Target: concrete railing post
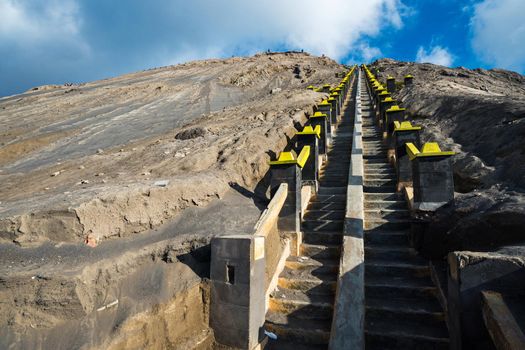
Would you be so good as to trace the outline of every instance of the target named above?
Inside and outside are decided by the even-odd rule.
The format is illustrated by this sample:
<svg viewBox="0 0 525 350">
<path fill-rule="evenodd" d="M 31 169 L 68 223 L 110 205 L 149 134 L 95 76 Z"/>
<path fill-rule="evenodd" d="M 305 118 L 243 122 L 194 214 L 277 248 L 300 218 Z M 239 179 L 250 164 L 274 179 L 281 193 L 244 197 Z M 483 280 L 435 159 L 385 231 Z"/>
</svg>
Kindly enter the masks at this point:
<svg viewBox="0 0 525 350">
<path fill-rule="evenodd" d="M 283 182 L 288 185 L 288 192 L 287 197 L 282 209 L 279 214 L 278 227 L 280 231 L 285 232 L 299 233 L 301 230 L 302 204 L 302 174 L 301 170 L 305 165 L 310 156 L 310 147 L 305 145 L 298 156 L 291 152 L 281 152 L 278 160 L 270 162 L 271 182 L 271 195 L 273 196 Z"/>
<path fill-rule="evenodd" d="M 310 155 L 306 161 L 302 169 L 302 183 L 308 185 L 313 185 L 316 190 L 318 186 L 319 154 L 319 141 L 321 134 L 321 127 L 317 126 L 315 129 L 311 126 L 306 126 L 302 131 L 296 133 L 297 139 L 297 150 L 300 151 L 306 146 L 310 148 Z"/>
<path fill-rule="evenodd" d="M 328 143 L 328 133 L 327 135 L 328 120 L 327 122 L 328 116 L 320 112 L 316 112 L 313 116 L 310 117 L 310 125 L 315 129 L 318 125 L 320 128 L 319 151 L 319 155 L 326 156 Z"/>
<path fill-rule="evenodd" d="M 392 106 L 396 104 L 396 100 L 395 100 L 390 97 L 386 98 L 380 102 L 379 109 L 379 124 L 383 132 L 387 132 L 386 123 L 386 110 L 390 109 Z"/>
<path fill-rule="evenodd" d="M 386 83 L 388 92 L 391 93 L 397 92 L 396 91 L 396 81 L 394 77 L 388 76 L 387 79 Z"/>
<path fill-rule="evenodd" d="M 406 110 L 405 108 L 401 108 L 397 105 L 393 105 L 393 106 L 386 110 L 385 113 L 386 114 L 385 121 L 386 121 L 385 126 L 385 130 L 389 136 L 391 135 L 394 129 L 394 122 L 396 121 L 400 123 L 405 120 L 405 114 Z"/>
<path fill-rule="evenodd" d="M 332 107 L 331 110 L 332 111 L 331 116 L 331 124 L 333 129 L 335 129 L 335 125 L 337 124 L 338 116 L 340 112 L 339 104 L 338 100 L 339 98 L 339 94 L 334 92 L 329 96 L 331 96 L 328 100 Z"/>
<path fill-rule="evenodd" d="M 395 157 L 395 167 L 397 178 L 397 189 L 398 191 L 407 186 L 412 186 L 412 165 L 406 150 L 406 143 L 412 143 L 419 148 L 421 143 L 420 140 L 420 134 L 421 127 L 417 126 L 413 126 L 410 122 L 404 122 L 400 123 L 396 122 L 393 135 L 393 145 Z"/>
<path fill-rule="evenodd" d="M 327 100 L 323 100 L 318 106 L 318 112 L 319 112 L 328 116 L 327 121 L 327 126 L 326 130 L 328 143 L 327 142 L 327 146 L 331 144 L 332 136 L 332 103 Z"/>
<path fill-rule="evenodd" d="M 450 201 L 454 199 L 454 184 L 451 157 L 455 153 L 450 151 L 442 152 L 437 143 L 427 143 L 423 145 L 421 153 L 413 143 L 407 143 L 406 148 L 409 158 L 412 162 L 412 171 L 414 195 L 414 203 L 413 208 L 417 210 L 428 211 L 433 211 Z"/>
<path fill-rule="evenodd" d="M 404 85 L 407 86 L 411 86 L 413 83 L 414 77 L 411 75 L 406 75 L 404 78 Z"/>
<path fill-rule="evenodd" d="M 242 349 L 255 349 L 264 338 L 263 326 L 265 321 L 265 243 L 264 237 L 249 235 L 214 237 L 211 242 L 211 269 L 210 273 L 211 287 L 210 324 L 214 331 L 215 338 L 220 344 Z"/>
</svg>

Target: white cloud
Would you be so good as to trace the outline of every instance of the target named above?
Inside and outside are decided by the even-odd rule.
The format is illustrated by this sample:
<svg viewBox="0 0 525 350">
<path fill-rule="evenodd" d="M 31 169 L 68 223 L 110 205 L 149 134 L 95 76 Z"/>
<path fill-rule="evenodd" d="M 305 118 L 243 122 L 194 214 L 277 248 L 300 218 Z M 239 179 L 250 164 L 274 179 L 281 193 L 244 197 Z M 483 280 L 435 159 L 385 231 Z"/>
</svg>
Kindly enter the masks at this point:
<svg viewBox="0 0 525 350">
<path fill-rule="evenodd" d="M 497 65 L 502 68 L 517 70 L 523 72 L 525 68 L 525 24 L 524 20 L 525 10 L 525 1 L 521 0 L 485 0 L 474 7 L 474 14 L 471 19 L 472 41 L 472 46 L 474 50 L 485 63 Z"/>
<path fill-rule="evenodd" d="M 370 0 L 365 2 L 358 0 L 329 0 L 325 1 L 311 0 L 273 0 L 259 1 L 231 0 L 226 3 L 197 0 L 189 2 L 180 0 L 175 2 L 173 12 L 184 13 L 182 29 L 177 35 L 184 41 L 186 36 L 198 36 L 200 40 L 193 43 L 198 46 L 205 48 L 208 44 L 221 47 L 227 52 L 243 43 L 242 50 L 249 53 L 279 46 L 305 50 L 318 55 L 324 54 L 335 59 L 341 59 L 354 49 L 359 49 L 360 43 L 365 36 L 374 36 L 387 27 L 401 28 L 402 18 L 407 7 L 402 4 L 400 0 Z M 185 20 L 191 18 L 191 23 Z"/>
<path fill-rule="evenodd" d="M 453 55 L 449 52 L 447 48 L 444 48 L 440 46 L 436 46 L 432 47 L 428 52 L 424 47 L 420 46 L 417 52 L 416 57 L 416 61 L 422 63 L 431 63 L 439 65 L 446 66 L 450 67 L 454 60 Z"/>
<path fill-rule="evenodd" d="M 323 54 L 339 61 L 349 56 L 354 61 L 374 58 L 382 54 L 378 48 L 369 46 L 367 40 L 385 31 L 401 28 L 405 17 L 410 15 L 410 9 L 399 0 L 263 0 L 257 1 L 235 0 L 212 1 L 206 0 L 150 0 L 146 3 L 142 0 L 127 0 L 125 5 L 116 1 L 70 0 L 0 0 L 0 55 L 9 57 L 9 61 L 0 66 L 0 79 L 19 91 L 34 85 L 60 81 L 86 81 L 132 71 L 194 59 L 247 55 L 266 50 L 302 49 L 317 55 Z M 4 94 L 6 88 L 0 87 L 0 95 Z M 33 64 L 37 58 L 39 67 Z"/>
</svg>

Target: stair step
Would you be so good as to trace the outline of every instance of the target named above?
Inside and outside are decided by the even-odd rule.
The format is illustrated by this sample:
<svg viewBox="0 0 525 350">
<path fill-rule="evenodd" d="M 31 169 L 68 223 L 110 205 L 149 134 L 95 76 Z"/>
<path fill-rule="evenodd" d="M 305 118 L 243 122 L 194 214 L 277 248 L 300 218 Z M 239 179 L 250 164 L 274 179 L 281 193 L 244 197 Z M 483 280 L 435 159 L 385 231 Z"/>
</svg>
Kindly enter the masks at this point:
<svg viewBox="0 0 525 350">
<path fill-rule="evenodd" d="M 397 246 L 401 245 L 408 246 L 408 233 L 405 231 L 393 231 L 373 230 L 365 231 L 364 240 L 365 238 L 365 244 L 372 246 L 381 245 L 393 245 Z"/>
<path fill-rule="evenodd" d="M 337 245 L 322 245 L 304 244 L 304 242 L 301 246 L 301 255 L 309 257 L 316 259 L 339 259 L 340 255 L 340 247 Z"/>
<path fill-rule="evenodd" d="M 302 223 L 302 229 L 312 231 L 342 231 L 344 226 L 344 215 L 342 218 L 334 219 L 312 219 L 306 218 Z"/>
<path fill-rule="evenodd" d="M 386 209 L 383 208 L 379 209 L 365 209 L 365 222 L 368 220 L 380 220 L 401 219 L 406 219 L 410 218 L 410 214 L 409 210 L 405 209 Z"/>
<path fill-rule="evenodd" d="M 345 210 L 308 210 L 304 216 L 304 220 L 317 220 L 315 221 L 322 220 L 344 220 L 345 216 Z"/>
<path fill-rule="evenodd" d="M 365 259 L 373 259 L 396 262 L 405 262 L 410 263 L 415 261 L 418 262 L 422 261 L 426 262 L 426 260 L 419 256 L 416 250 L 412 248 L 406 247 L 388 246 L 365 246 Z M 402 259 L 406 259 L 405 261 Z"/>
<path fill-rule="evenodd" d="M 308 205 L 307 210 L 345 210 L 346 206 L 346 200 L 343 202 L 329 202 L 325 203 L 319 202 L 312 202 Z"/>
<path fill-rule="evenodd" d="M 416 264 L 412 264 L 405 262 L 394 262 L 383 260 L 378 260 L 370 259 L 365 262 L 365 271 L 366 275 L 372 278 L 379 278 L 382 276 L 386 276 L 393 279 L 402 279 L 425 278 L 430 282 L 430 269 L 428 265 Z"/>
<path fill-rule="evenodd" d="M 346 186 L 336 187 L 330 187 L 320 186 L 318 190 L 318 194 L 323 195 L 330 195 L 337 194 L 346 195 L 347 191 L 347 187 Z"/>
<path fill-rule="evenodd" d="M 279 344 L 280 340 L 302 344 L 314 344 L 327 345 L 329 340 L 330 332 L 331 320 L 311 320 L 295 317 L 297 315 L 287 315 L 269 310 L 266 315 L 265 329 L 276 334 L 279 338 L 275 341 L 275 345 Z M 303 313 L 298 312 L 297 316 L 301 316 Z M 296 345 L 296 349 L 301 348 Z M 275 349 L 281 349 L 280 347 Z"/>
<path fill-rule="evenodd" d="M 364 186 L 367 187 L 389 187 L 387 188 L 395 187 L 397 183 L 395 179 L 391 178 L 383 179 L 370 179 L 365 177 L 364 180 Z"/>
<path fill-rule="evenodd" d="M 402 219 L 404 218 L 386 220 L 382 219 L 376 219 L 373 218 L 369 219 L 365 219 L 364 226 L 365 230 L 377 229 L 388 230 L 399 230 L 410 229 L 410 225 L 411 223 L 410 219 Z"/>
<path fill-rule="evenodd" d="M 365 346 L 367 350 L 377 350 L 418 349 L 449 350 L 449 340 L 445 337 L 437 337 L 409 334 L 405 334 L 402 329 L 398 330 L 390 330 L 386 332 L 384 330 L 370 331 L 365 331 Z"/>
<path fill-rule="evenodd" d="M 320 244 L 324 245 L 325 244 L 337 245 L 341 244 L 343 237 L 342 232 L 334 232 L 326 231 L 314 232 L 304 231 L 303 234 L 303 242 L 309 244 L 313 244 L 315 245 Z"/>
<path fill-rule="evenodd" d="M 404 199 L 403 194 L 392 191 L 388 191 L 386 192 L 364 193 L 365 204 L 370 201 L 403 201 Z"/>
<path fill-rule="evenodd" d="M 371 333 L 398 333 L 411 336 L 424 336 L 444 339 L 448 338 L 448 332 L 443 313 L 399 313 L 399 312 L 366 307 L 365 325 L 366 330 Z"/>
<path fill-rule="evenodd" d="M 364 177 L 365 181 L 370 180 L 382 180 L 380 181 L 394 180 L 394 176 L 395 176 L 393 172 L 389 173 L 377 173 L 375 174 L 365 173 Z"/>
<path fill-rule="evenodd" d="M 300 314 L 302 319 L 330 319 L 332 315 L 334 296 L 332 295 L 310 293 L 296 289 L 279 288 L 272 293 L 270 299 L 270 308 L 271 310 L 286 314 L 294 314 L 295 317 Z"/>
<path fill-rule="evenodd" d="M 311 202 L 314 203 L 342 203 L 346 205 L 346 194 L 324 195 L 319 194 L 315 195 Z"/>
<path fill-rule="evenodd" d="M 406 202 L 401 200 L 394 201 L 388 200 L 369 200 L 364 203 L 365 210 L 378 209 L 386 209 L 390 210 L 397 209 L 405 209 L 407 206 Z"/>
</svg>

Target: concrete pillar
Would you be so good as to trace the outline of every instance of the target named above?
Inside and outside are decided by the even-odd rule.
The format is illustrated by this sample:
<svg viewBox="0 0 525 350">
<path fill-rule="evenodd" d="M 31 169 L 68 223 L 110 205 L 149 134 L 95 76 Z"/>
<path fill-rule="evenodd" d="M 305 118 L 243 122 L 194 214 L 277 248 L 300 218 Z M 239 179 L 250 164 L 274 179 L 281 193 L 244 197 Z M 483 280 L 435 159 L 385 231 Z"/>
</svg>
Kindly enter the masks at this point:
<svg viewBox="0 0 525 350">
<path fill-rule="evenodd" d="M 454 186 L 452 165 L 451 158 L 455 153 L 450 151 L 442 152 L 437 143 L 428 143 L 424 144 L 421 151 L 412 143 L 406 143 L 406 150 L 412 163 L 413 188 L 414 192 L 414 209 L 425 211 L 433 211 L 450 201 L 454 200 Z"/>
<path fill-rule="evenodd" d="M 311 126 L 306 126 L 302 131 L 296 133 L 297 139 L 297 152 L 300 152 L 305 146 L 309 146 L 310 154 L 302 168 L 302 183 L 308 185 L 313 185 L 317 191 L 318 185 L 319 153 L 319 139 L 321 135 L 321 127 L 317 126 L 315 129 Z"/>
<path fill-rule="evenodd" d="M 405 108 L 401 108 L 397 105 L 393 105 L 393 106 L 385 111 L 386 116 L 385 119 L 385 127 L 383 130 L 387 132 L 388 135 L 391 135 L 393 131 L 394 127 L 394 122 L 397 121 L 401 123 L 405 118 L 405 113 L 406 109 Z"/>
<path fill-rule="evenodd" d="M 331 143 L 332 137 L 332 103 L 327 100 L 323 100 L 318 106 L 318 112 L 319 112 L 328 116 L 327 123 L 327 127 L 326 131 L 328 136 L 327 137 L 329 141 L 329 143 Z"/>
<path fill-rule="evenodd" d="M 395 100 L 390 97 L 386 98 L 380 102 L 379 109 L 379 119 L 380 125 L 383 131 L 386 131 L 386 110 L 390 109 L 392 106 L 396 104 L 396 100 Z"/>
<path fill-rule="evenodd" d="M 390 93 L 394 93 L 396 90 L 396 82 L 394 77 L 388 76 L 387 79 L 386 83 L 388 92 Z"/>
<path fill-rule="evenodd" d="M 272 197 L 282 183 L 288 183 L 288 194 L 284 205 L 279 215 L 278 226 L 279 230 L 285 232 L 300 232 L 301 210 L 301 191 L 302 177 L 301 168 L 297 162 L 297 157 L 291 152 L 281 152 L 278 160 L 270 162 L 271 180 L 270 188 Z"/>
<path fill-rule="evenodd" d="M 397 190 L 399 191 L 406 186 L 412 186 L 412 165 L 406 150 L 406 143 L 413 143 L 418 149 L 421 146 L 420 135 L 421 126 L 414 126 L 409 122 L 404 122 L 402 123 L 396 123 L 394 130 L 393 145 L 395 157 L 395 166 L 397 178 Z"/>
<path fill-rule="evenodd" d="M 329 144 L 327 129 L 328 124 L 327 123 L 328 116 L 320 112 L 316 112 L 313 116 L 310 117 L 310 125 L 315 129 L 318 125 L 320 128 L 319 151 L 319 154 L 325 156 L 327 153 L 327 148 Z"/>
<path fill-rule="evenodd" d="M 374 95 L 375 105 L 378 106 L 379 106 L 380 101 L 381 97 L 380 97 L 383 92 L 384 92 L 388 93 L 386 89 L 382 86 L 378 87 L 380 88 L 375 89 L 375 97 Z"/>
<path fill-rule="evenodd" d="M 337 122 L 338 116 L 340 112 L 338 100 L 338 94 L 332 93 L 331 97 L 327 100 L 331 105 L 331 112 L 332 110 L 331 117 L 331 122 L 332 128 L 335 128 L 335 126 Z"/>
<path fill-rule="evenodd" d="M 404 78 L 404 85 L 407 86 L 411 86 L 413 83 L 414 77 L 411 75 L 406 75 Z"/>
<path fill-rule="evenodd" d="M 265 262 L 264 237 L 249 235 L 214 237 L 211 242 L 211 269 L 210 273 L 211 287 L 210 324 L 214 331 L 215 339 L 221 344 L 240 349 L 254 349 L 264 338 L 263 326 L 265 321 Z"/>
</svg>

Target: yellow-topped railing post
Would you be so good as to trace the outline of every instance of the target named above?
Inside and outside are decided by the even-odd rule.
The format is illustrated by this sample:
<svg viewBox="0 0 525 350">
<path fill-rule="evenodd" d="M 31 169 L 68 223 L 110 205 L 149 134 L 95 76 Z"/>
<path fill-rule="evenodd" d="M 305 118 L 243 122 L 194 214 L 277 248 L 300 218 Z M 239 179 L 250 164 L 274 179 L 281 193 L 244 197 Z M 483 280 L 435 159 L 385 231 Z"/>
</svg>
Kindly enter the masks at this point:
<svg viewBox="0 0 525 350">
<path fill-rule="evenodd" d="M 386 120 L 385 127 L 383 130 L 387 132 L 388 135 L 391 135 L 394 129 L 394 122 L 396 121 L 400 122 L 404 121 L 405 117 L 406 109 L 401 107 L 397 105 L 394 105 L 385 111 L 386 115 Z"/>
<path fill-rule="evenodd" d="M 327 149 L 329 143 L 327 131 L 328 123 L 328 117 L 326 114 L 319 112 L 315 112 L 313 116 L 311 116 L 309 120 L 313 128 L 319 127 L 320 129 L 319 150 L 319 154 L 324 157 L 326 157 Z"/>
<path fill-rule="evenodd" d="M 312 186 L 317 190 L 318 181 L 319 159 L 319 142 L 321 135 L 321 126 L 317 125 L 315 128 L 310 125 L 305 127 L 302 131 L 296 133 L 297 142 L 296 149 L 300 150 L 307 149 L 309 150 L 309 156 L 302 167 L 302 182 Z"/>
<path fill-rule="evenodd" d="M 420 139 L 420 133 L 421 127 L 413 125 L 408 121 L 399 122 L 398 120 L 394 122 L 393 142 L 392 146 L 395 159 L 395 167 L 397 178 L 397 187 L 398 191 L 407 186 L 412 186 L 412 165 L 407 152 L 406 144 L 411 143 L 416 148 L 420 147 L 421 142 Z"/>
<path fill-rule="evenodd" d="M 407 86 L 411 86 L 413 83 L 414 78 L 413 76 L 409 74 L 404 77 L 404 85 Z"/>
<path fill-rule="evenodd" d="M 331 142 L 332 138 L 332 114 L 335 113 L 335 109 L 333 112 L 332 102 L 327 100 L 323 100 L 317 107 L 317 111 L 328 116 L 327 121 L 327 126 L 326 130 L 328 142 L 328 146 Z"/>
<path fill-rule="evenodd" d="M 429 211 L 433 211 L 454 199 L 454 188 L 453 171 L 451 158 L 456 152 L 448 151 L 442 151 L 437 143 L 431 142 L 423 145 L 421 149 L 412 143 L 406 143 L 406 152 L 412 164 L 412 174 L 414 194 L 414 201 L 413 208 L 416 210 Z"/>
<path fill-rule="evenodd" d="M 310 151 L 310 147 L 304 147 L 298 156 L 294 151 L 280 153 L 278 159 L 269 162 L 270 166 L 270 190 L 272 198 L 282 183 L 286 183 L 288 187 L 288 192 L 287 197 L 279 216 L 278 227 L 281 232 L 285 232 L 300 233 L 300 222 L 302 215 L 302 200 L 301 196 L 302 176 L 302 167 L 306 164 Z"/>
<path fill-rule="evenodd" d="M 390 76 L 387 77 L 386 86 L 389 93 L 393 93 L 396 92 L 396 81 L 394 77 Z"/>
<path fill-rule="evenodd" d="M 383 130 L 387 130 L 385 129 L 386 121 L 386 110 L 390 109 L 390 108 L 398 102 L 391 97 L 385 97 L 387 98 L 381 100 L 380 102 L 379 109 L 379 115 L 378 120 L 379 118 L 379 124 L 382 129 Z"/>
</svg>

